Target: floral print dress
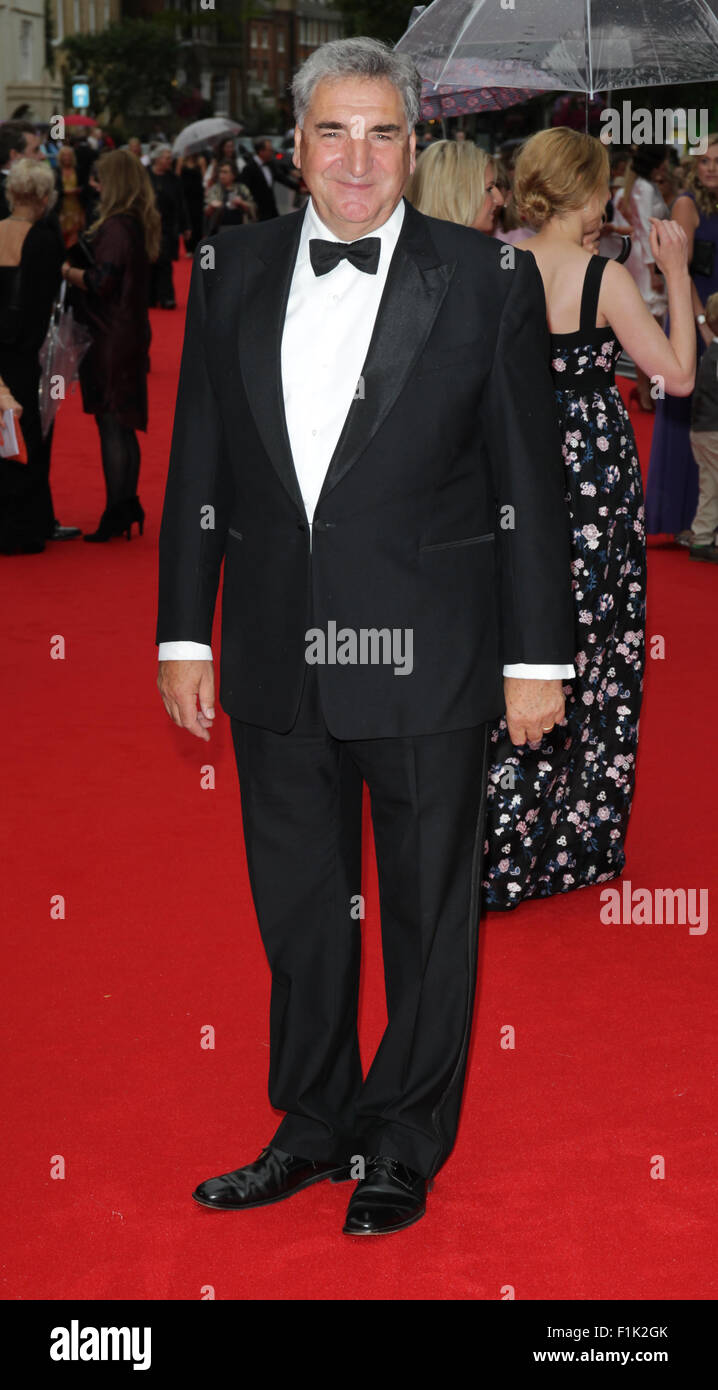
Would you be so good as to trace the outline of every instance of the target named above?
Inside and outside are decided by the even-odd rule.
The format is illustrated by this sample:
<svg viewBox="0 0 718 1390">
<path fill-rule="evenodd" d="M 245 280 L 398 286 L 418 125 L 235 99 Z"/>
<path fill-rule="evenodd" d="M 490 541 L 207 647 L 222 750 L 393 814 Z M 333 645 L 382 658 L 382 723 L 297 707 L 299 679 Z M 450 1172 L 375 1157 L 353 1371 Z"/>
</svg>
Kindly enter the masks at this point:
<svg viewBox="0 0 718 1390">
<path fill-rule="evenodd" d="M 620 874 L 625 862 L 624 843 L 633 795 L 645 652 L 645 526 L 642 485 L 632 426 L 613 376 L 621 345 L 611 329 L 595 327 L 600 283 L 607 258 L 593 256 L 586 270 L 578 333 L 552 335 L 552 365 L 563 444 L 567 503 L 570 519 L 576 631 L 575 680 L 564 683 L 566 718 L 534 749 L 512 745 L 503 718 L 491 730 L 487 825 L 484 860 L 484 899 L 487 909 L 510 909 L 526 898 L 542 897 L 609 880 Z"/>
</svg>

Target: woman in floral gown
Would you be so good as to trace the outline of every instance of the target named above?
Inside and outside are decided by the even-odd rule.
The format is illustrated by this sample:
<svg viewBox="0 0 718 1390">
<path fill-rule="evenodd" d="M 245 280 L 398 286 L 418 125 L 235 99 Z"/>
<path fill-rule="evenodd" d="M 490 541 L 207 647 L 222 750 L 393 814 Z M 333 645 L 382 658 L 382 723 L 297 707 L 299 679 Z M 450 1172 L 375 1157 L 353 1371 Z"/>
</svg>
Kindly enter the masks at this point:
<svg viewBox="0 0 718 1390">
<path fill-rule="evenodd" d="M 633 794 L 644 666 L 645 550 L 643 494 L 633 430 L 613 375 L 622 344 L 648 375 L 661 374 L 672 394 L 685 395 L 692 390 L 695 368 L 695 342 L 685 233 L 674 221 L 653 222 L 652 251 L 667 283 L 672 328 L 669 341 L 653 318 L 625 267 L 584 249 L 584 241 L 598 235 L 608 194 L 609 154 L 599 140 L 561 127 L 539 133 L 527 142 L 516 164 L 515 196 L 522 216 L 539 230 L 522 254 L 534 254 L 544 283 L 572 547 L 572 571 L 576 613 L 575 676 L 565 682 L 566 716 L 534 746 L 513 744 L 504 719 L 493 727 L 484 869 L 485 905 L 490 909 L 510 909 L 526 898 L 541 897 L 614 878 L 624 868 L 624 843 Z M 566 673 L 546 669 L 546 679 Z"/>
</svg>

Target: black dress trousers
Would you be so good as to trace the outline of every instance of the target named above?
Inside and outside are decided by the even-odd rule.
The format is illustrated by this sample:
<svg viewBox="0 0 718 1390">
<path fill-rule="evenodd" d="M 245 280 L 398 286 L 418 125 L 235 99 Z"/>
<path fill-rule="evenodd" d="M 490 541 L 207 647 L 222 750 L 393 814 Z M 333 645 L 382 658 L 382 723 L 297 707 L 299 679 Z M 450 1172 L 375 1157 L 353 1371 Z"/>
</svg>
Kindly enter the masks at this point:
<svg viewBox="0 0 718 1390">
<path fill-rule="evenodd" d="M 475 988 L 488 740 L 487 725 L 420 737 L 337 740 L 327 729 L 322 712 L 316 666 L 308 665 L 295 727 L 283 735 L 232 718 L 249 874 L 260 930 L 271 969 L 269 1100 L 286 1114 L 271 1141 L 284 1150 L 320 1161 L 383 1154 L 400 1160 L 425 1177 L 433 1176 L 448 1156 L 455 1139 L 465 1073 Z M 377 860 L 388 1024 L 365 1080 L 362 1076 L 356 1027 L 362 929 L 357 906 L 361 888 L 361 819 L 363 779 L 369 790 Z"/>
</svg>

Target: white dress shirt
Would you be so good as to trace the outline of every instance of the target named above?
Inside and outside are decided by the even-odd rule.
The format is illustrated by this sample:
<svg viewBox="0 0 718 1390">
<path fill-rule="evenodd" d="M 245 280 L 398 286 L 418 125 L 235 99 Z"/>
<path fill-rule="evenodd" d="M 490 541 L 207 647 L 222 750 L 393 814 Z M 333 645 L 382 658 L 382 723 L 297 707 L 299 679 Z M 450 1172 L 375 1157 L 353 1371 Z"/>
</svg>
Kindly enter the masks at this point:
<svg viewBox="0 0 718 1390">
<path fill-rule="evenodd" d="M 273 185 L 273 174 L 268 162 L 262 161 L 256 153 L 253 157 L 255 162 L 262 172 L 266 182 L 269 188 L 272 189 Z"/>
<path fill-rule="evenodd" d="M 317 276 L 311 266 L 309 239 L 342 240 L 322 222 L 310 198 L 303 222 L 282 337 L 281 366 L 285 412 L 294 465 L 310 527 L 322 485 L 352 402 L 360 388 L 360 380 L 392 258 L 404 220 L 405 208 L 403 198 L 383 225 L 370 234 L 381 241 L 378 273 L 371 276 L 344 260 L 326 275 Z M 159 643 L 159 660 L 212 660 L 211 647 L 194 642 L 174 641 Z M 504 666 L 504 675 L 539 679 L 574 678 L 574 666 L 532 666 L 522 665 Z"/>
<path fill-rule="evenodd" d="M 345 259 L 330 273 L 317 277 L 311 265 L 309 243 L 314 237 L 338 243 L 341 239 L 323 224 L 310 200 L 305 215 L 287 309 L 281 348 L 281 367 L 286 418 L 295 469 L 310 527 L 321 489 L 353 399 L 358 390 L 387 276 L 404 218 L 405 206 L 402 199 L 385 224 L 370 235 L 381 242 L 379 265 L 376 275 L 364 273 Z"/>
</svg>

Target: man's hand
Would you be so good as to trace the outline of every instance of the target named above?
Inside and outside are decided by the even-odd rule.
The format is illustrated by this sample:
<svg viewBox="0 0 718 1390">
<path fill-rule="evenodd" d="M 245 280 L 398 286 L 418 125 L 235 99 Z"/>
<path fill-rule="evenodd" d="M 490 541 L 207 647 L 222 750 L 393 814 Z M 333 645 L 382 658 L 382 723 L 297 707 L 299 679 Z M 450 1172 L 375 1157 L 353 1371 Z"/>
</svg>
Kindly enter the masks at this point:
<svg viewBox="0 0 718 1390">
<path fill-rule="evenodd" d="M 215 715 L 214 704 L 215 695 L 213 662 L 198 660 L 177 660 L 160 662 L 157 682 L 165 708 L 175 724 L 208 742 Z M 198 712 L 197 705 L 198 698 L 200 707 Z"/>
<path fill-rule="evenodd" d="M 564 718 L 565 704 L 561 679 L 545 680 L 504 677 L 504 688 L 506 703 L 506 716 L 509 735 L 513 745 L 538 744 L 544 735 Z"/>
</svg>

